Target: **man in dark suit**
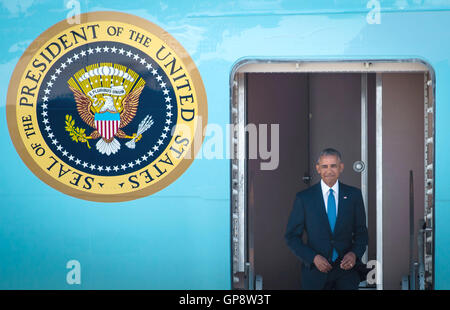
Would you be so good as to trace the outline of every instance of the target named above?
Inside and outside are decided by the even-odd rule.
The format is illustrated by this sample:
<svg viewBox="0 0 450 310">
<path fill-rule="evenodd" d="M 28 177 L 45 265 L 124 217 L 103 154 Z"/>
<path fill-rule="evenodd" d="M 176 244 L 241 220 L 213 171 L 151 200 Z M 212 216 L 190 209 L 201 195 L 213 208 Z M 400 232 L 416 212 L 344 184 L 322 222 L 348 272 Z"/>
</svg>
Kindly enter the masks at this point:
<svg viewBox="0 0 450 310">
<path fill-rule="evenodd" d="M 302 261 L 301 278 L 302 288 L 311 290 L 328 289 L 358 289 L 360 278 L 356 268 L 362 264 L 360 260 L 366 249 L 368 238 L 365 211 L 361 191 L 354 187 L 343 184 L 338 179 L 344 168 L 340 153 L 336 150 L 329 148 L 321 152 L 315 168 L 321 177 L 321 181 L 309 188 L 296 194 L 294 205 L 288 223 L 285 238 L 288 245 L 295 255 Z M 305 230 L 308 240 L 305 245 L 301 238 Z"/>
</svg>

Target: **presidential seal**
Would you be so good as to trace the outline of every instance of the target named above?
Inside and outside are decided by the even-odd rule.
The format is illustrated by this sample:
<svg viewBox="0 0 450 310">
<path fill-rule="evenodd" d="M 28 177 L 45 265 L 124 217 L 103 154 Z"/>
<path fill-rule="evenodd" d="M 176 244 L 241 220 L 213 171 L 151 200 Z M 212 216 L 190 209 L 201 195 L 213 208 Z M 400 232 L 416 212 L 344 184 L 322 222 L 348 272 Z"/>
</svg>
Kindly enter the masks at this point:
<svg viewBox="0 0 450 310">
<path fill-rule="evenodd" d="M 63 193 L 86 200 L 109 202 L 130 200 L 150 195 L 166 187 L 173 182 L 189 167 L 202 143 L 202 133 L 207 123 L 207 106 L 205 90 L 196 66 L 181 45 L 165 31 L 149 21 L 128 14 L 113 12 L 95 12 L 80 15 L 81 23 L 74 26 L 62 21 L 46 31 L 30 45 L 18 63 L 11 79 L 7 100 L 7 119 L 11 138 L 18 153 L 30 170 L 44 182 Z"/>
</svg>

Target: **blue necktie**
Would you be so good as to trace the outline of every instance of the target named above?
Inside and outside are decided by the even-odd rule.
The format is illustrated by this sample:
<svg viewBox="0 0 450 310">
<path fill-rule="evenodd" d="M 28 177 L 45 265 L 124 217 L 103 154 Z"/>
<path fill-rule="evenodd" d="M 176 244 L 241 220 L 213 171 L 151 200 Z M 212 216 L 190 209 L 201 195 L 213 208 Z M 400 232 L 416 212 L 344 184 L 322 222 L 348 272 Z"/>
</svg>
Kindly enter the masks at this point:
<svg viewBox="0 0 450 310">
<path fill-rule="evenodd" d="M 327 205 L 327 211 L 329 223 L 330 223 L 331 231 L 334 232 L 335 225 L 336 221 L 336 203 L 335 198 L 333 193 L 333 189 L 330 188 L 329 193 Z M 337 259 L 338 255 L 335 249 L 333 248 L 332 260 L 333 262 Z"/>
</svg>

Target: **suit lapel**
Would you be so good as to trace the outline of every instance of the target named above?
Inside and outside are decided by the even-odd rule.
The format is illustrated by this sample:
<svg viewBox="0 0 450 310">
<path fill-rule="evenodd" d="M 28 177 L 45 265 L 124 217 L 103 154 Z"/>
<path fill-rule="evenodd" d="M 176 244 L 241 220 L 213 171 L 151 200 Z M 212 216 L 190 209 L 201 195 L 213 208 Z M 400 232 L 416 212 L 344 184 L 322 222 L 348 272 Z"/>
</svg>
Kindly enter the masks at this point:
<svg viewBox="0 0 450 310">
<path fill-rule="evenodd" d="M 330 235 L 332 234 L 331 229 L 326 211 L 322 190 L 320 182 L 316 185 L 316 189 L 315 198 L 317 210 L 319 213 L 320 217 L 326 226 L 328 231 Z"/>
<path fill-rule="evenodd" d="M 347 208 L 348 202 L 350 198 L 345 186 L 340 181 L 339 183 L 339 187 L 338 208 L 338 212 L 335 227 L 334 232 L 338 231 L 338 230 L 345 215 L 346 210 Z"/>
</svg>

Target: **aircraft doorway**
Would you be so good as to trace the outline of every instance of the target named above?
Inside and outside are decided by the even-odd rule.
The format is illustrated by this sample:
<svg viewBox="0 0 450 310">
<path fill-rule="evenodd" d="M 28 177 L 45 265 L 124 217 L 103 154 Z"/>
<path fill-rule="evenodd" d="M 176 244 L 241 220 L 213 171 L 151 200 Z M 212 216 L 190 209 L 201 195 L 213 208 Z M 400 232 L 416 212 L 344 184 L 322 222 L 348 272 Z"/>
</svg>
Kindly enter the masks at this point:
<svg viewBox="0 0 450 310">
<path fill-rule="evenodd" d="M 240 67 L 233 76 L 235 82 L 232 94 L 233 122 L 243 124 L 279 124 L 279 164 L 276 170 L 261 170 L 261 159 L 234 159 L 232 165 L 232 217 L 233 288 L 254 289 L 300 289 L 300 261 L 289 249 L 284 240 L 286 226 L 296 193 L 320 181 L 315 169 L 315 162 L 320 151 L 328 146 L 341 151 L 345 167 L 340 179 L 343 183 L 361 188 L 365 204 L 369 237 L 368 249 L 362 261 L 379 262 L 378 284 L 370 285 L 362 282 L 361 286 L 383 289 L 400 289 L 402 277 L 410 273 L 410 210 L 409 171 L 413 170 L 414 184 L 414 240 L 413 259 L 416 263 L 423 256 L 426 285 L 432 286 L 432 239 L 434 191 L 433 164 L 434 118 L 433 89 L 430 83 L 431 77 L 427 67 L 419 63 L 353 63 L 309 63 L 249 64 Z M 237 152 L 248 151 L 249 132 L 237 132 L 233 139 Z M 422 218 L 427 222 L 424 247 L 418 250 L 419 222 Z"/>
</svg>

